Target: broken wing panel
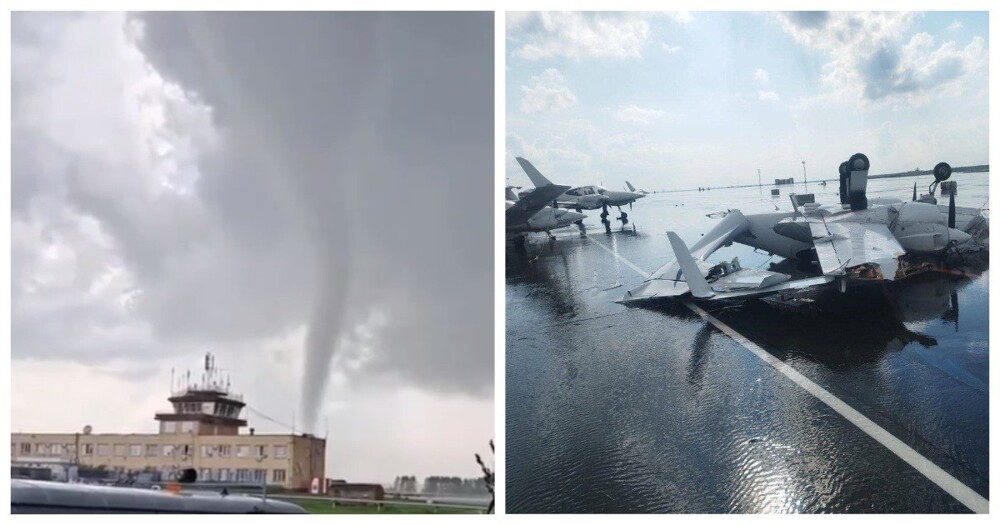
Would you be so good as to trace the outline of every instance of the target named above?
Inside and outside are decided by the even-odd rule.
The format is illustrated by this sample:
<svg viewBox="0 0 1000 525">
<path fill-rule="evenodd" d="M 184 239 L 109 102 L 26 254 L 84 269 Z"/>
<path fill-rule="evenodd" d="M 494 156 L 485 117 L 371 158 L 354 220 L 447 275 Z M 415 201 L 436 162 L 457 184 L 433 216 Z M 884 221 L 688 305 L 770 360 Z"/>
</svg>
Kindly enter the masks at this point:
<svg viewBox="0 0 1000 525">
<path fill-rule="evenodd" d="M 884 279 L 893 280 L 898 269 L 898 258 L 906 252 L 885 225 L 876 223 L 826 222 L 819 218 L 808 220 L 814 245 L 822 271 L 826 275 L 845 275 L 845 268 L 850 268 L 869 263 L 878 264 Z"/>
</svg>

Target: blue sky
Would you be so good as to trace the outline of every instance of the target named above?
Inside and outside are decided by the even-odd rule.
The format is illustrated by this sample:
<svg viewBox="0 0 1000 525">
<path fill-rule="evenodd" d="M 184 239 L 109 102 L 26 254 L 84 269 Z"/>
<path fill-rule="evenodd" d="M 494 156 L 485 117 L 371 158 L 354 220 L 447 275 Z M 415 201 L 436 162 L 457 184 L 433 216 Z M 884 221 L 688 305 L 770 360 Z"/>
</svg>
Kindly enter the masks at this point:
<svg viewBox="0 0 1000 525">
<path fill-rule="evenodd" d="M 513 158 L 524 155 L 553 180 L 569 184 L 601 183 L 619 189 L 626 179 L 647 190 L 756 182 L 757 167 L 767 177 L 801 177 L 804 159 L 811 178 L 834 177 L 840 162 L 859 150 L 870 156 L 875 173 L 928 168 L 943 160 L 955 166 L 988 163 L 988 13 L 967 12 L 905 13 L 762 13 L 696 12 L 692 13 L 509 13 L 507 19 L 507 145 L 506 174 L 512 184 L 531 185 Z"/>
</svg>

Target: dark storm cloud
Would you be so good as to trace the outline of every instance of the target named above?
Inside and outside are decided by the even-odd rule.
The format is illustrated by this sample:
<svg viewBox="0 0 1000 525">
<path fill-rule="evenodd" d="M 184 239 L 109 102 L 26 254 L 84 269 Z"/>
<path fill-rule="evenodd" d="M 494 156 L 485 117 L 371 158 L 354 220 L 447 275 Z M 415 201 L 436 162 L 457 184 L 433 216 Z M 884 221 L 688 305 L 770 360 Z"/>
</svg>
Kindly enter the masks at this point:
<svg viewBox="0 0 1000 525">
<path fill-rule="evenodd" d="M 39 194 L 62 194 L 74 210 L 97 220 L 114 245 L 114 252 L 136 281 L 135 313 L 161 341 L 219 344 L 275 336 L 303 323 L 309 326 L 306 378 L 313 389 L 303 397 L 317 402 L 337 339 L 376 311 L 386 320 L 373 336 L 372 354 L 358 374 L 385 373 L 426 389 L 491 396 L 493 380 L 493 14 L 416 13 L 412 14 L 325 13 L 275 14 L 148 13 L 135 16 L 143 25 L 141 48 L 151 67 L 209 108 L 217 137 L 196 142 L 191 194 L 180 198 L 145 189 L 128 177 L 136 162 L 65 153 L 66 169 L 48 182 L 26 176 L 46 150 L 39 140 L 18 146 L 14 158 L 16 209 L 40 202 Z M 183 128 L 198 116 L 179 103 L 164 110 L 167 123 Z M 30 42 L 15 43 L 15 53 L 26 57 L 34 48 Z M 15 115 L 26 117 L 29 104 L 15 103 Z M 44 348 L 15 348 L 15 352 L 47 352 Z"/>
</svg>

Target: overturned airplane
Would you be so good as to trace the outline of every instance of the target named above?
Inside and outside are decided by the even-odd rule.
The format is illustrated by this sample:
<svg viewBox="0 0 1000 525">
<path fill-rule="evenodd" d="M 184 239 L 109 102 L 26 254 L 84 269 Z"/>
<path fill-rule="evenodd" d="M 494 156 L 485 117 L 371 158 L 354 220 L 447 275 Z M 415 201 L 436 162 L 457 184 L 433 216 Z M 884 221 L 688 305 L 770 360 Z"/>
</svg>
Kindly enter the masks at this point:
<svg viewBox="0 0 1000 525">
<path fill-rule="evenodd" d="M 955 207 L 955 182 L 949 183 L 949 205 L 939 206 L 934 195 L 937 186 L 951 176 L 951 167 L 942 162 L 934 168 L 935 181 L 929 186 L 929 193 L 909 202 L 890 198 L 868 199 L 866 195 L 869 159 L 859 152 L 840 165 L 840 204 L 823 206 L 816 203 L 813 194 L 791 194 L 793 211 L 745 215 L 738 210 L 728 210 L 720 223 L 689 248 L 675 232 L 667 232 L 676 259 L 655 272 L 640 286 L 628 292 L 620 303 L 689 296 L 702 300 L 721 300 L 780 295 L 788 297 L 802 291 L 813 291 L 819 287 L 836 287 L 845 292 L 849 286 L 899 280 L 926 270 L 926 264 L 911 264 L 909 256 L 942 255 L 950 251 L 981 251 L 987 248 L 977 239 L 988 234 L 988 222 L 979 209 Z M 795 279 L 789 274 L 754 268 L 742 268 L 737 259 L 712 264 L 706 260 L 719 249 L 734 242 L 753 247 L 784 258 L 801 262 L 809 269 L 806 276 Z"/>
</svg>

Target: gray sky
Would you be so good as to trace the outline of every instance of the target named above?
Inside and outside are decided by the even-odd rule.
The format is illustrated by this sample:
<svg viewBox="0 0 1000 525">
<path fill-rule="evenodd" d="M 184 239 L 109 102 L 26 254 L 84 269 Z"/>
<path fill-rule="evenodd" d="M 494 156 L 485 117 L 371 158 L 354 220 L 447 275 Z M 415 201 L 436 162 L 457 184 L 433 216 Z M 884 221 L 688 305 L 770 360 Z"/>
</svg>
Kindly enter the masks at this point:
<svg viewBox="0 0 1000 525">
<path fill-rule="evenodd" d="M 329 429 L 328 474 L 355 480 L 390 481 L 398 474 L 476 476 L 473 452 L 485 452 L 493 431 L 493 133 L 493 14 L 177 14 L 15 14 L 12 18 L 12 419 L 14 431 L 74 431 L 89 423 L 99 432 L 154 431 L 153 411 L 165 409 L 171 367 L 198 370 L 202 353 L 211 350 L 253 407 L 288 424 L 296 411 L 299 428 L 315 409 L 314 431 Z M 283 432 L 282 427 L 250 414 L 251 425 L 261 432 Z"/>
</svg>

